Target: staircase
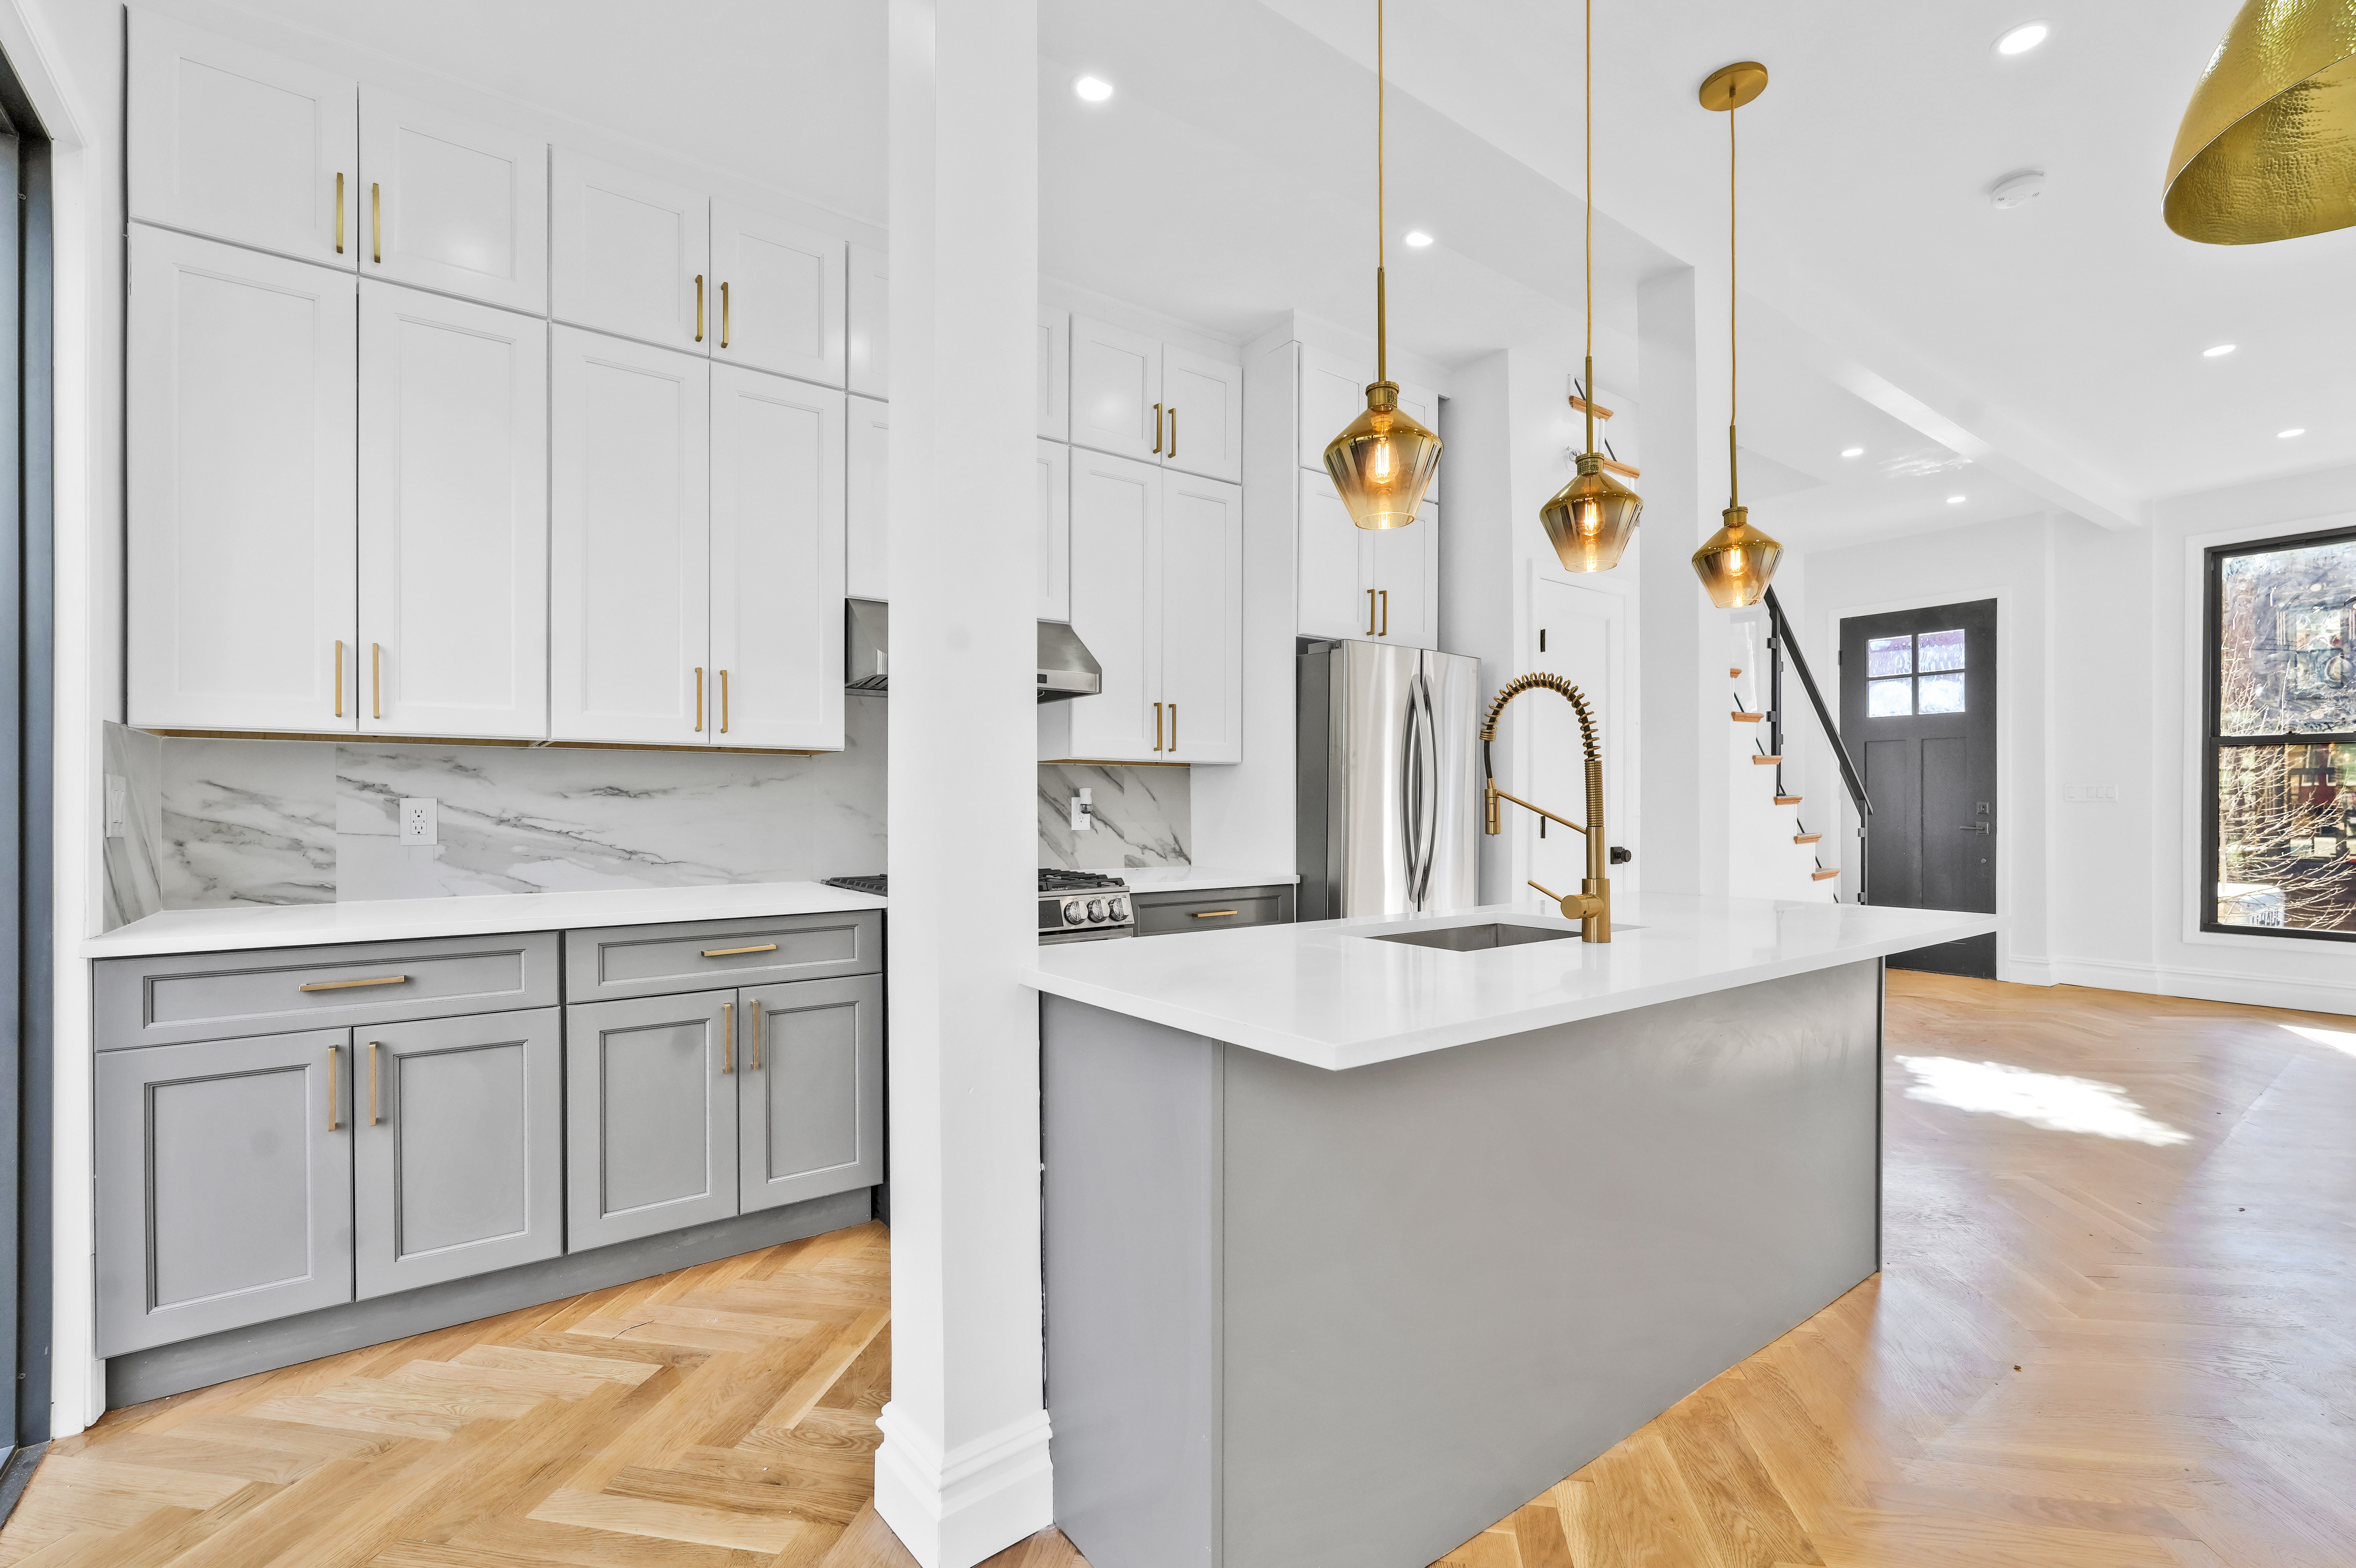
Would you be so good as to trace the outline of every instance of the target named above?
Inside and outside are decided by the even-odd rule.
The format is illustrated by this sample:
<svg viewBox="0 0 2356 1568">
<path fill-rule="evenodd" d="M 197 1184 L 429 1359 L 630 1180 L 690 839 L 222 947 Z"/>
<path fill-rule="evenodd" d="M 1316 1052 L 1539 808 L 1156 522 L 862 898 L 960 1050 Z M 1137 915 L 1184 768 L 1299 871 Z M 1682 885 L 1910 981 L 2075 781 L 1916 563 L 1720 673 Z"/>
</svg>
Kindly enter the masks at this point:
<svg viewBox="0 0 2356 1568">
<path fill-rule="evenodd" d="M 1837 901 L 1837 869 L 1826 867 L 1820 859 L 1823 833 L 1810 830 L 1803 812 L 1805 803 L 1800 795 L 1780 793 L 1781 757 L 1767 750 L 1765 712 L 1744 705 L 1752 693 L 1739 684 L 1734 690 L 1729 733 L 1730 801 L 1730 892 L 1732 896 L 1818 902 Z M 1743 667 L 1730 667 L 1730 678 L 1742 682 Z"/>
</svg>

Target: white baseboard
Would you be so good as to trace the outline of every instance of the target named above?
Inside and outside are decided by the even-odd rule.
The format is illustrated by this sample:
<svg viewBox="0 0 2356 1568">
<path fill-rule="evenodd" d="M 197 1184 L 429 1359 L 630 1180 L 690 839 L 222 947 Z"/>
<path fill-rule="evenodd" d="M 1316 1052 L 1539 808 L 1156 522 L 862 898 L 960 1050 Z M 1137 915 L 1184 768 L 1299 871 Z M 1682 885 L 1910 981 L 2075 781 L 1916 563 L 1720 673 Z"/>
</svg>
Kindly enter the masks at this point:
<svg viewBox="0 0 2356 1568">
<path fill-rule="evenodd" d="M 2065 985 L 2308 1011 L 2356 1015 L 2356 982 L 2255 976 L 2231 971 L 2078 958 L 2040 959 L 2008 956 L 2000 965 L 2001 977 L 2009 982 L 2040 986 Z"/>
<path fill-rule="evenodd" d="M 969 1568 L 1054 1523 L 1049 1417 L 1044 1410 L 1032 1411 L 998 1430 L 943 1453 L 931 1435 L 917 1431 L 887 1403 L 877 1418 L 884 1439 L 876 1455 L 874 1503 L 879 1514 L 924 1568 Z"/>
</svg>

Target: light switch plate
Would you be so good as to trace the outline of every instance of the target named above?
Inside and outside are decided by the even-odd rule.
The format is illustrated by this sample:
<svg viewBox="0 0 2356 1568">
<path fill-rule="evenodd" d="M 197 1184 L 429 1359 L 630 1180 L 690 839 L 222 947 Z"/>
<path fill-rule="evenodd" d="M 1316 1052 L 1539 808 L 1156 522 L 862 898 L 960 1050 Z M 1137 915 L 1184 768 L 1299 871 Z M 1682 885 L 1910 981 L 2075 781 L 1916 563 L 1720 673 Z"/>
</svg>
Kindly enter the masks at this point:
<svg viewBox="0 0 2356 1568">
<path fill-rule="evenodd" d="M 438 842 L 438 802 L 433 797 L 402 797 L 399 803 L 399 842 L 404 846 L 435 846 Z"/>
<path fill-rule="evenodd" d="M 128 824 L 127 779 L 123 774 L 104 774 L 105 837 L 111 838 L 127 838 Z"/>
</svg>

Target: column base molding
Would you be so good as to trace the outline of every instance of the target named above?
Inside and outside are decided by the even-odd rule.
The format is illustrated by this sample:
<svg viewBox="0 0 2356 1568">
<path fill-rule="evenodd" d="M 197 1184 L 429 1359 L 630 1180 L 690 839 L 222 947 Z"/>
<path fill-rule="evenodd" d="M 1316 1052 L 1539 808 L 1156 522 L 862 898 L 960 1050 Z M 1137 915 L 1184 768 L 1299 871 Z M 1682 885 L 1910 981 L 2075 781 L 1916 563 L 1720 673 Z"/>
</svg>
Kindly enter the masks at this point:
<svg viewBox="0 0 2356 1568">
<path fill-rule="evenodd" d="M 1049 1417 L 1044 1410 L 1033 1410 L 1001 1428 L 945 1453 L 931 1437 L 898 1416 L 894 1404 L 886 1403 L 877 1419 L 884 1439 L 876 1455 L 874 1503 L 877 1511 L 923 1568 L 968 1568 L 1054 1523 Z"/>
</svg>

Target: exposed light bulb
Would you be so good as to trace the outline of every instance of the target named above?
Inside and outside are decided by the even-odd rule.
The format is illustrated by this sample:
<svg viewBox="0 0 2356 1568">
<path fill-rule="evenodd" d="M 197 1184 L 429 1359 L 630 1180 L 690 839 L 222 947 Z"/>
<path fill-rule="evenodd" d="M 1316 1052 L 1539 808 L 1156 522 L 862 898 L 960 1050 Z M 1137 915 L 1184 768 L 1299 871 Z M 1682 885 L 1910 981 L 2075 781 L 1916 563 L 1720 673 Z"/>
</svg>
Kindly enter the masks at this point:
<svg viewBox="0 0 2356 1568">
<path fill-rule="evenodd" d="M 1579 533 L 1585 538 L 1592 539 L 1600 532 L 1601 522 L 1601 508 L 1590 502 L 1580 504 L 1577 509 L 1577 526 Z"/>
<path fill-rule="evenodd" d="M 1113 96 L 1114 89 L 1110 83 L 1093 76 L 1083 76 L 1074 80 L 1073 89 L 1076 95 L 1085 101 L 1095 103 L 1104 102 Z"/>
<path fill-rule="evenodd" d="M 2051 30 L 2048 24 L 2039 21 L 2023 24 L 2009 30 L 2000 37 L 1995 47 L 1998 54 L 2008 57 L 2019 56 L 2035 48 L 2047 39 Z"/>
<path fill-rule="evenodd" d="M 1372 454 L 1369 475 L 1371 480 L 1379 485 L 1389 485 L 1394 477 L 1392 445 L 1387 440 L 1376 443 Z"/>
</svg>

